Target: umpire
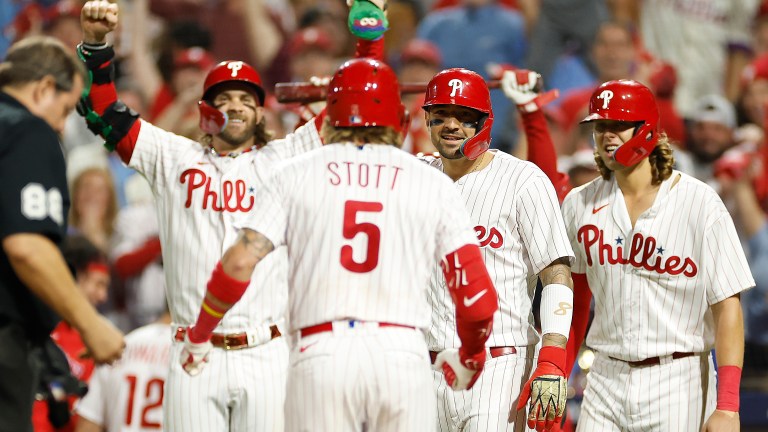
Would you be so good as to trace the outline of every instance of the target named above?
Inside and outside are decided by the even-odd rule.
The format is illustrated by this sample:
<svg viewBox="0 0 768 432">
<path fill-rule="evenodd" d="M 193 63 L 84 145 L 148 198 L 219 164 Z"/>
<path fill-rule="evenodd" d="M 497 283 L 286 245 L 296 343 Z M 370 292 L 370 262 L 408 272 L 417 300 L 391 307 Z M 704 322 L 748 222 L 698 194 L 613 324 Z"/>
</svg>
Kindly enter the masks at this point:
<svg viewBox="0 0 768 432">
<path fill-rule="evenodd" d="M 31 415 L 34 389 L 37 385 L 37 373 L 27 359 L 32 348 L 44 343 L 61 316 L 79 331 L 90 354 L 98 363 L 110 363 L 119 358 L 124 346 L 123 335 L 108 321 L 99 315 L 77 288 L 57 245 L 65 236 L 69 204 L 64 161 L 57 134 L 62 132 L 66 118 L 75 106 L 83 89 L 85 73 L 81 62 L 62 44 L 49 37 L 36 37 L 23 40 L 11 47 L 5 59 L 0 65 L 0 240 L 2 244 L 0 251 L 0 432 L 31 431 Z"/>
</svg>

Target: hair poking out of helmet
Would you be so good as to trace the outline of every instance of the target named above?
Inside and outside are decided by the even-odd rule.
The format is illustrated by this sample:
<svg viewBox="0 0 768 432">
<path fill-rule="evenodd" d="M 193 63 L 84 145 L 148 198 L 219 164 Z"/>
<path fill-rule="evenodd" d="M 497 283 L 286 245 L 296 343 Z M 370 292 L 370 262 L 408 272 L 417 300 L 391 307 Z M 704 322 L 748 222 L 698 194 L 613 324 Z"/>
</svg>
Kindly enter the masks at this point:
<svg viewBox="0 0 768 432">
<path fill-rule="evenodd" d="M 603 83 L 592 94 L 589 104 L 589 115 L 580 122 L 585 123 L 601 120 L 609 120 L 636 123 L 636 127 L 633 137 L 617 148 L 614 154 L 614 160 L 625 166 L 632 166 L 651 154 L 659 139 L 659 112 L 654 95 L 649 88 L 633 80 L 616 80 Z"/>
<path fill-rule="evenodd" d="M 478 74 L 470 70 L 459 68 L 445 69 L 433 77 L 428 84 L 425 97 L 425 102 L 422 108 L 428 112 L 430 107 L 438 105 L 456 105 L 476 110 L 484 114 L 480 121 L 475 135 L 467 140 L 462 144 L 461 151 L 463 155 L 470 159 L 475 159 L 485 152 L 490 147 L 491 139 L 491 130 L 493 123 L 493 115 L 489 89 L 484 79 Z"/>
<path fill-rule="evenodd" d="M 385 64 L 376 60 L 360 58 L 347 61 L 337 70 L 330 81 L 327 98 L 326 113 L 329 125 L 338 128 L 390 127 L 399 133 L 405 133 L 406 129 L 407 117 L 404 106 L 401 101 L 399 83 L 393 70 Z"/>
</svg>

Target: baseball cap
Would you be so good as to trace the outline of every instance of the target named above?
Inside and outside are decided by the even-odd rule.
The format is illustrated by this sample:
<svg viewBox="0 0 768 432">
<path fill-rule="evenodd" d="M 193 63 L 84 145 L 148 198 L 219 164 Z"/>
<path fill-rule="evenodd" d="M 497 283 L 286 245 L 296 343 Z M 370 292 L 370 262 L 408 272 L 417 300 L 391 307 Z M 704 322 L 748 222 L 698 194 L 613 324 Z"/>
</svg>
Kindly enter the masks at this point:
<svg viewBox="0 0 768 432">
<path fill-rule="evenodd" d="M 43 20 L 45 26 L 51 26 L 57 19 L 67 17 L 77 19 L 79 20 L 81 9 L 81 5 L 71 0 L 62 0 L 45 9 L 42 16 Z"/>
<path fill-rule="evenodd" d="M 710 94 L 701 97 L 694 102 L 694 108 L 692 111 L 691 119 L 695 122 L 712 122 L 721 124 L 731 128 L 736 128 L 736 115 L 734 106 L 726 99 L 722 96 L 715 94 Z"/>
<path fill-rule="evenodd" d="M 438 47 L 430 41 L 421 39 L 412 39 L 403 48 L 400 59 L 402 64 L 413 61 L 421 61 L 437 67 L 442 67 L 442 56 Z"/>
<path fill-rule="evenodd" d="M 327 33 L 321 29 L 316 27 L 307 27 L 294 34 L 289 43 L 289 50 L 292 55 L 297 55 L 306 51 L 313 49 L 320 51 L 329 52 L 332 50 L 333 46 L 331 39 Z"/>
<path fill-rule="evenodd" d="M 215 65 L 215 61 L 210 53 L 204 49 L 199 47 L 191 47 L 183 50 L 177 53 L 174 58 L 174 68 L 191 67 L 196 67 L 204 71 L 208 71 Z"/>
</svg>

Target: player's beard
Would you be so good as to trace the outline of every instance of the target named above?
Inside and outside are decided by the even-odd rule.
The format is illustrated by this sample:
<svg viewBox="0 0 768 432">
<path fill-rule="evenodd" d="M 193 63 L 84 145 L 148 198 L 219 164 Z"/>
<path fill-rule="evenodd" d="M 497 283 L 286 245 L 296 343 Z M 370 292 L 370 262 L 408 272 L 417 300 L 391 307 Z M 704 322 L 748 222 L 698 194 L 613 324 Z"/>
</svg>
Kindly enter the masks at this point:
<svg viewBox="0 0 768 432">
<path fill-rule="evenodd" d="M 441 143 L 435 146 L 442 158 L 454 160 L 463 158 L 460 145 L 453 150 L 447 149 L 446 146 Z"/>
<path fill-rule="evenodd" d="M 232 130 L 231 124 L 226 127 L 219 135 L 219 139 L 236 148 L 239 147 L 250 140 L 254 137 L 257 125 L 254 117 L 249 119 L 241 119 L 245 121 L 245 127 L 240 131 L 236 132 Z"/>
</svg>

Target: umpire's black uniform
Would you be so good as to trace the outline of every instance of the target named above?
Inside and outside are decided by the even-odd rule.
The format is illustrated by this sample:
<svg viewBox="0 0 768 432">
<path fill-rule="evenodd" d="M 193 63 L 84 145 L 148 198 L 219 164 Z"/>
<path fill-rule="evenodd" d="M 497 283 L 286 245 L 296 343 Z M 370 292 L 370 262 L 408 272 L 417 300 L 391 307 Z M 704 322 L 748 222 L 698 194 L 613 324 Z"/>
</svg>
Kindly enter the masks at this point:
<svg viewBox="0 0 768 432">
<path fill-rule="evenodd" d="M 64 159 L 57 135 L 46 121 L 30 113 L 20 102 L 0 91 L 0 241 L 11 235 L 21 233 L 34 233 L 44 235 L 58 245 L 65 235 L 70 201 L 67 186 Z M 27 363 L 30 347 L 45 340 L 59 320 L 55 313 L 43 303 L 19 280 L 11 266 L 4 249 L 0 247 L 0 431 L 30 431 L 33 393 L 37 372 Z"/>
</svg>

